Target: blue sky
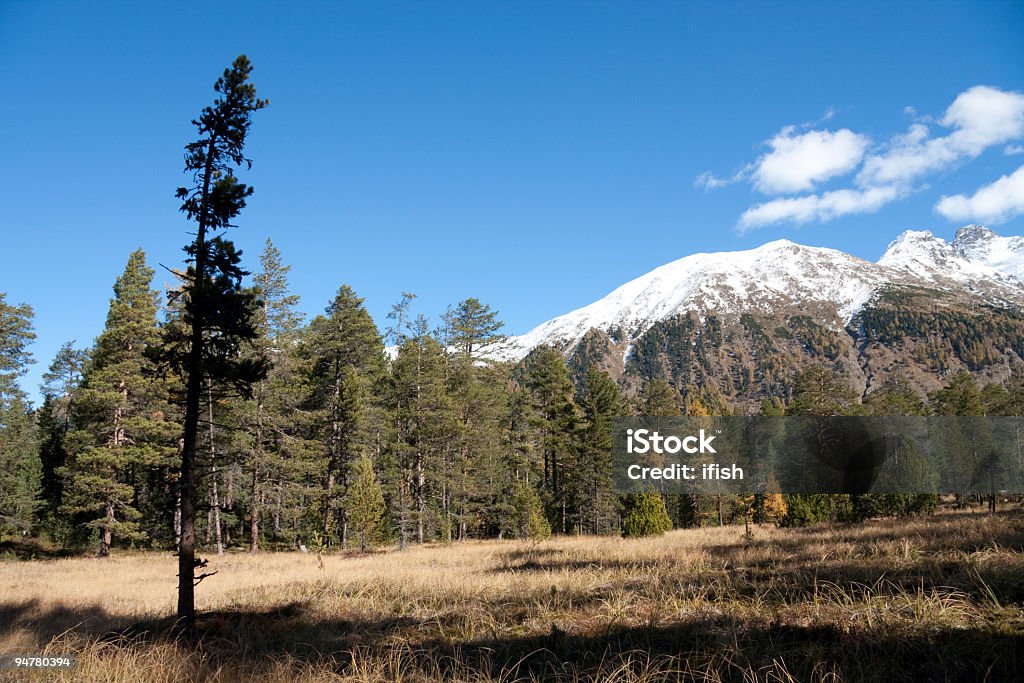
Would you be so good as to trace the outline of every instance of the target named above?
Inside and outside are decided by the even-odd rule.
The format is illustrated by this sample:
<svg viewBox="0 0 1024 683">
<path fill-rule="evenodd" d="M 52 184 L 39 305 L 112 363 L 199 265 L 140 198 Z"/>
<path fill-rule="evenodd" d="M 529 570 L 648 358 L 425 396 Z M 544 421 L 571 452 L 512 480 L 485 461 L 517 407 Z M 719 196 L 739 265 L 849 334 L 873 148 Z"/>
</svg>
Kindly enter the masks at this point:
<svg viewBox="0 0 1024 683">
<path fill-rule="evenodd" d="M 418 312 L 433 316 L 464 297 L 475 296 L 499 310 L 512 334 L 601 297 L 622 282 L 689 253 L 750 248 L 779 237 L 841 249 L 874 261 L 903 229 L 926 228 L 945 238 L 978 215 L 1003 234 L 1024 234 L 1024 217 L 1017 215 L 1024 162 L 1015 111 L 1024 81 L 1024 3 L 886 3 L 203 3 L 199 4 L 0 2 L 0 190 L 4 259 L 0 290 L 36 308 L 36 366 L 23 383 L 30 391 L 63 340 L 87 344 L 101 331 L 113 283 L 133 248 L 144 247 L 151 264 L 179 265 L 188 236 L 173 193 L 182 182 L 182 147 L 194 137 L 189 121 L 212 99 L 212 82 L 237 54 L 245 52 L 255 64 L 253 82 L 272 105 L 256 115 L 248 149 L 255 166 L 241 177 L 257 189 L 232 236 L 251 265 L 269 235 L 292 265 L 292 284 L 308 314 L 319 313 L 343 282 L 363 296 L 378 325 L 402 291 L 416 292 Z M 157 285 L 170 279 L 158 266 Z"/>
</svg>

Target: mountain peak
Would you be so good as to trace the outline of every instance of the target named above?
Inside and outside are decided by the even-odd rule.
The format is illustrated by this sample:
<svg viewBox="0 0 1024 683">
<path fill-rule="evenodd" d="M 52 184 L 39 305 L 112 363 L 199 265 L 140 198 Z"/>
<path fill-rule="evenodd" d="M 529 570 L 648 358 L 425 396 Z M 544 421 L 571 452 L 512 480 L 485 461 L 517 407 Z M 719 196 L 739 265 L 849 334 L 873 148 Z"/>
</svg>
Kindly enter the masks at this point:
<svg viewBox="0 0 1024 683">
<path fill-rule="evenodd" d="M 958 229 L 952 247 L 958 256 L 978 265 L 994 269 L 1005 275 L 1009 275 L 1020 282 L 1024 282 L 1024 237 L 1003 237 L 984 226 L 971 224 Z"/>
<path fill-rule="evenodd" d="M 957 255 L 950 244 L 927 230 L 907 230 L 890 243 L 886 251 L 878 261 L 879 265 L 910 273 L 928 280 L 931 280 L 949 269 L 951 259 L 955 259 Z"/>
<path fill-rule="evenodd" d="M 977 224 L 969 224 L 957 230 L 953 244 L 954 246 L 964 243 L 970 243 L 984 241 L 989 241 L 1000 236 L 985 226 Z"/>
</svg>

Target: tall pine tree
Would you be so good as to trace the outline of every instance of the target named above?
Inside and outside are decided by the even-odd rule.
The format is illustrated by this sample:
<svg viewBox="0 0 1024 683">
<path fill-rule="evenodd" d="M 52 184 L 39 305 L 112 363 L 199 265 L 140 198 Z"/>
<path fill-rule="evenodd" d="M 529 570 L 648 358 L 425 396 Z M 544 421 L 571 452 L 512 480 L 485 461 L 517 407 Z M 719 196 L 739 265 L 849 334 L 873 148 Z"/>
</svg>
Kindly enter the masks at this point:
<svg viewBox="0 0 1024 683">
<path fill-rule="evenodd" d="M 626 403 L 616 383 L 604 372 L 592 367 L 587 371 L 581 404 L 583 421 L 579 434 L 575 465 L 572 469 L 572 476 L 567 480 L 572 504 L 572 522 L 579 533 L 611 534 L 618 530 L 619 502 L 611 489 L 612 469 L 611 456 L 613 441 L 612 418 L 627 415 Z"/>
<path fill-rule="evenodd" d="M 517 373 L 520 382 L 529 394 L 530 414 L 529 420 L 535 445 L 532 451 L 539 455 L 542 478 L 542 494 L 548 509 L 553 529 L 563 533 L 568 531 L 566 478 L 572 462 L 572 436 L 578 421 L 578 410 L 573 397 L 574 392 L 565 359 L 560 353 L 548 346 L 539 346 L 524 358 Z"/>
<path fill-rule="evenodd" d="M 384 368 L 383 344 L 374 323 L 361 300 L 349 286 L 343 285 L 327 309 L 325 314 L 314 319 L 303 341 L 303 354 L 308 363 L 310 394 L 308 406 L 315 414 L 316 423 L 311 437 L 319 441 L 323 459 L 323 491 L 320 503 L 323 536 L 330 542 L 337 538 L 345 548 L 348 541 L 348 517 L 342 502 L 350 481 L 351 469 L 355 462 L 371 448 L 372 434 L 370 427 L 370 412 Z"/>
<path fill-rule="evenodd" d="M 253 113 L 268 104 L 256 97 L 255 87 L 248 81 L 252 68 L 248 58 L 241 54 L 214 84 L 217 96 L 212 106 L 205 107 L 194 123 L 199 137 L 186 146 L 185 171 L 192 175 L 193 185 L 177 189 L 182 211 L 196 227 L 195 238 L 185 249 L 190 264 L 184 276 L 182 325 L 168 331 L 166 357 L 179 372 L 185 381 L 184 416 L 180 469 L 181 531 L 179 550 L 177 614 L 180 628 L 186 635 L 194 634 L 195 618 L 194 594 L 196 566 L 203 566 L 195 558 L 195 464 L 198 450 L 201 403 L 209 382 L 231 385 L 244 392 L 267 372 L 261 358 L 241 358 L 241 345 L 256 338 L 255 296 L 240 287 L 246 272 L 240 266 L 241 255 L 223 233 L 244 208 L 253 189 L 238 181 L 234 173 L 238 167 L 252 165 L 243 152 Z"/>
<path fill-rule="evenodd" d="M 248 480 L 248 515 L 249 549 L 251 553 L 259 552 L 264 520 L 269 514 L 272 532 L 280 534 L 283 507 L 302 505 L 300 489 L 302 479 L 309 474 L 308 444 L 302 437 L 298 415 L 304 388 L 295 351 L 302 317 L 297 311 L 299 297 L 291 293 L 288 283 L 289 266 L 283 262 L 280 252 L 268 238 L 260 258 L 260 270 L 253 276 L 260 302 L 257 316 L 258 336 L 255 352 L 270 360 L 267 376 L 254 384 L 251 399 L 238 409 L 237 417 L 242 427 L 238 434 Z"/>
<path fill-rule="evenodd" d="M 166 464 L 173 456 L 177 426 L 168 419 L 168 389 L 165 382 L 156 378 L 148 352 L 159 343 L 160 333 L 157 324 L 159 294 L 149 288 L 154 272 L 146 264 L 142 249 L 131 253 L 124 271 L 116 282 L 103 333 L 98 337 L 74 404 L 73 427 L 66 437 L 67 460 L 63 469 L 64 513 L 85 519 L 88 527 L 99 532 L 99 557 L 109 556 L 113 539 L 142 540 L 145 536 L 139 525 L 140 487 L 147 469 Z"/>
<path fill-rule="evenodd" d="M 28 532 L 33 524 L 40 478 L 39 463 L 36 453 L 36 429 L 26 397 L 17 380 L 27 369 L 33 359 L 27 347 L 35 337 L 32 327 L 33 310 L 27 305 L 10 305 L 6 299 L 6 293 L 0 291 L 0 533 Z"/>
</svg>

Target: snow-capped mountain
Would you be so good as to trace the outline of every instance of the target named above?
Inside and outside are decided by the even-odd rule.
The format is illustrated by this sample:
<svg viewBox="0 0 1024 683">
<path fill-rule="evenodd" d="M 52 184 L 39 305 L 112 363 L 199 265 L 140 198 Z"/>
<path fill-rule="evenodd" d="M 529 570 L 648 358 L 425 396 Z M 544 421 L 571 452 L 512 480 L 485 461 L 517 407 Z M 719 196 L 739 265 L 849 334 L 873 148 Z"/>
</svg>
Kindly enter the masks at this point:
<svg viewBox="0 0 1024 683">
<path fill-rule="evenodd" d="M 889 247 L 878 263 L 883 266 L 911 274 L 934 284 L 951 286 L 950 281 L 975 288 L 993 284 L 1019 286 L 1024 282 L 1024 237 L 1001 237 L 984 226 L 970 225 L 959 229 L 953 242 L 949 243 L 927 231 L 908 231 L 899 236 Z"/>
<path fill-rule="evenodd" d="M 952 244 L 925 231 L 907 231 L 894 240 L 876 264 L 833 249 L 804 246 L 782 239 L 748 251 L 694 254 L 669 263 L 621 286 L 597 302 L 545 322 L 523 335 L 510 338 L 498 355 L 510 359 L 520 358 L 540 344 L 552 344 L 568 352 L 592 329 L 596 329 L 627 340 L 637 338 L 660 320 L 691 311 L 736 317 L 744 313 L 771 314 L 783 309 L 810 312 L 824 324 L 837 329 L 844 327 L 881 289 L 894 286 L 924 287 L 1004 305 L 1024 305 L 1024 237 L 1003 237 L 982 226 L 970 225 L 959 230 Z"/>
</svg>

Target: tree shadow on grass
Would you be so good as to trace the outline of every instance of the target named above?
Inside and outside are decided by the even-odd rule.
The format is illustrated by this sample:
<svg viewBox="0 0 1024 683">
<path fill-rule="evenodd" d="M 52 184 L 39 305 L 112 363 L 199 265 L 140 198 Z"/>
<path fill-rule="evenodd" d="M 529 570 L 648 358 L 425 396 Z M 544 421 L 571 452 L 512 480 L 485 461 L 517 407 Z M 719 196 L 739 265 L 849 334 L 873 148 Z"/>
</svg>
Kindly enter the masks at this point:
<svg viewBox="0 0 1024 683">
<path fill-rule="evenodd" d="M 960 629 L 931 626 L 904 632 L 883 627 L 858 629 L 829 623 L 781 623 L 765 619 L 696 613 L 688 620 L 668 625 L 630 626 L 589 622 L 585 630 L 572 623 L 551 624 L 550 631 L 532 635 L 493 633 L 490 637 L 456 638 L 437 620 L 383 614 L 374 618 L 323 618 L 300 602 L 263 610 L 219 610 L 198 615 L 198 641 L 176 644 L 198 653 L 208 671 L 236 671 L 254 674 L 270 670 L 283 659 L 344 674 L 351 673 L 357 658 L 365 671 L 368 662 L 377 661 L 377 671 L 385 678 L 541 680 L 604 680 L 616 673 L 648 674 L 651 680 L 687 678 L 705 672 L 726 681 L 747 681 L 752 671 L 778 670 L 780 663 L 795 680 L 818 680 L 823 672 L 837 672 L 841 680 L 966 681 L 988 680 L 997 683 L 1024 680 L 1024 626 L 1020 623 L 998 626 L 980 623 L 976 627 Z M 174 642 L 171 617 L 109 628 L 120 621 L 101 608 L 61 606 L 42 608 L 35 600 L 0 606 L 0 623 L 11 629 L 30 629 L 42 647 L 69 625 L 77 632 L 98 637 L 113 648 L 154 646 Z"/>
<path fill-rule="evenodd" d="M 48 546 L 31 537 L 20 539 L 11 539 L 0 541 L 0 557 L 11 556 L 23 561 L 36 560 L 58 559 L 73 557 L 82 553 L 70 549 L 53 547 Z"/>
</svg>

